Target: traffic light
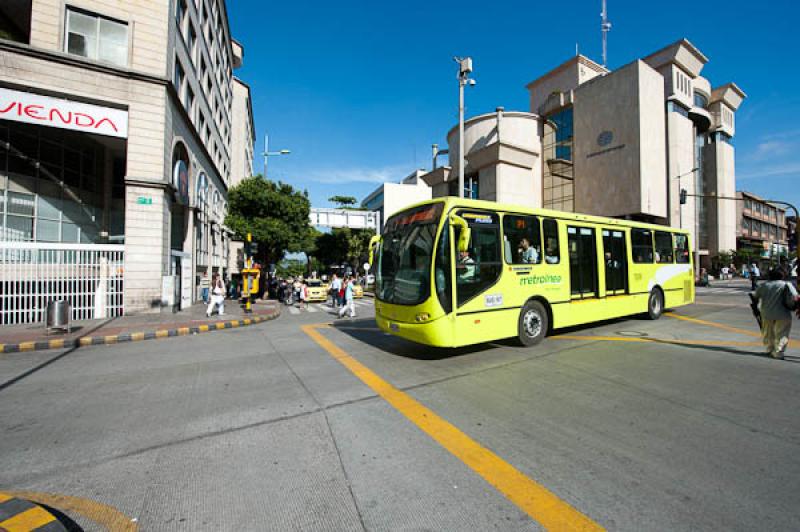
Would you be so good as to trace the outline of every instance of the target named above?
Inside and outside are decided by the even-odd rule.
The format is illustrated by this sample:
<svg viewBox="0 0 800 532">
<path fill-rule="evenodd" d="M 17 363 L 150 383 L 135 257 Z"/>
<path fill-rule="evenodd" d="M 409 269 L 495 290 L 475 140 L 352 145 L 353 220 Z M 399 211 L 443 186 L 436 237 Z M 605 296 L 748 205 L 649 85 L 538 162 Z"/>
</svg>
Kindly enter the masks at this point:
<svg viewBox="0 0 800 532">
<path fill-rule="evenodd" d="M 681 205 L 686 204 L 687 196 L 687 190 L 685 189 L 681 189 L 680 192 L 680 203 Z"/>
<path fill-rule="evenodd" d="M 245 245 L 245 252 L 248 256 L 252 256 L 251 257 L 256 255 L 258 251 L 258 243 L 256 242 L 247 242 Z"/>
</svg>

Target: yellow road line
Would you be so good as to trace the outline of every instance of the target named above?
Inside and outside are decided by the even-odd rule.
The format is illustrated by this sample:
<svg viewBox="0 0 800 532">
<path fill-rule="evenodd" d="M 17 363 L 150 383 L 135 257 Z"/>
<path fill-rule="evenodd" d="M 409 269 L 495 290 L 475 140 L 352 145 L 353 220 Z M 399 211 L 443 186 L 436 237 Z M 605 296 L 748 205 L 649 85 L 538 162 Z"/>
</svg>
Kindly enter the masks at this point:
<svg viewBox="0 0 800 532">
<path fill-rule="evenodd" d="M 27 532 L 43 526 L 56 520 L 54 516 L 40 507 L 35 507 L 15 515 L 7 520 L 0 522 L 0 530 L 11 532 Z"/>
<path fill-rule="evenodd" d="M 603 336 L 581 335 L 564 335 L 562 336 L 556 336 L 548 337 L 548 339 L 559 340 L 601 341 L 633 342 L 646 343 L 667 343 L 694 346 L 719 346 L 744 347 L 761 346 L 761 342 L 747 342 L 705 341 L 695 341 L 687 340 L 667 339 L 651 337 L 617 337 Z"/>
<path fill-rule="evenodd" d="M 301 329 L 327 352 L 420 429 L 467 465 L 532 518 L 549 530 L 566 531 L 600 531 L 602 527 L 559 498 L 540 484 L 528 477 L 488 449 L 482 446 L 453 425 L 405 393 L 396 388 L 346 353 L 316 330 L 321 325 L 305 325 Z"/>
<path fill-rule="evenodd" d="M 13 497 L 12 496 L 5 493 L 0 492 L 0 503 L 2 503 L 12 499 Z"/>
<path fill-rule="evenodd" d="M 55 508 L 66 513 L 77 513 L 96 523 L 105 529 L 122 532 L 138 532 L 138 525 L 117 509 L 102 503 L 88 499 L 64 495 L 23 491 L 8 492 L 12 496 Z"/>
<path fill-rule="evenodd" d="M 755 332 L 751 330 L 742 329 L 718 323 L 691 317 L 681 315 L 670 312 L 663 314 L 669 317 L 676 319 L 708 326 L 730 331 L 749 336 L 760 338 L 761 336 L 760 332 Z M 800 347 L 800 341 L 794 340 L 790 340 L 788 344 L 792 347 Z"/>
</svg>

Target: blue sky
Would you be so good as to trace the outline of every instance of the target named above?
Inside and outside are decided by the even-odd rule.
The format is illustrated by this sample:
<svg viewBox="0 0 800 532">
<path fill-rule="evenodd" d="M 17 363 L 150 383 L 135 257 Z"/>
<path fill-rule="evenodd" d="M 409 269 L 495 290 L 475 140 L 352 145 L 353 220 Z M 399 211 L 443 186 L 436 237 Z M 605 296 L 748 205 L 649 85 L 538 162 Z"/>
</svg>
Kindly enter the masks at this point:
<svg viewBox="0 0 800 532">
<path fill-rule="evenodd" d="M 445 147 L 445 134 L 457 121 L 457 88 L 453 55 L 473 56 L 477 85 L 467 91 L 467 116 L 493 111 L 498 105 L 510 110 L 529 110 L 525 84 L 574 55 L 577 42 L 582 54 L 600 62 L 600 0 L 497 2 L 450 1 L 350 2 L 236 0 L 228 2 L 233 35 L 245 46 L 245 65 L 235 73 L 251 85 L 258 140 L 257 153 L 263 151 L 264 134 L 270 133 L 270 150 L 291 149 L 292 155 L 270 158 L 268 176 L 308 190 L 314 206 L 328 206 L 327 197 L 338 193 L 363 199 L 380 181 L 397 181 L 417 168 L 430 167 L 430 145 L 435 142 Z M 669 3 L 634 0 L 609 0 L 609 18 L 613 26 L 609 36 L 609 66 L 614 69 L 685 36 L 710 59 L 702 73 L 715 87 L 733 80 L 749 95 L 737 113 L 736 155 L 738 188 L 800 204 L 800 72 L 798 28 L 800 2 L 786 0 L 706 2 L 675 0 Z M 262 159 L 258 157 L 255 169 L 262 171 Z"/>
</svg>

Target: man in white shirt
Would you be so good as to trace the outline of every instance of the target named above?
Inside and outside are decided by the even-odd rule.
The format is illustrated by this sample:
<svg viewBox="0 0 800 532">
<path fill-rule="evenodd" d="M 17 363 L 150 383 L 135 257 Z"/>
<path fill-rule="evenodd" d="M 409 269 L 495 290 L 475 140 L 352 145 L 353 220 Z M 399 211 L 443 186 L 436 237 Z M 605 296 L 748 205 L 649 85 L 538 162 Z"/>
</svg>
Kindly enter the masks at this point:
<svg viewBox="0 0 800 532">
<path fill-rule="evenodd" d="M 521 254 L 521 262 L 527 264 L 537 264 L 539 261 L 538 253 L 535 248 L 531 246 L 529 241 L 527 238 L 523 238 L 520 242 Z"/>
<path fill-rule="evenodd" d="M 335 307 L 339 307 L 341 303 L 339 296 L 340 288 L 341 290 L 342 283 L 341 279 L 334 273 L 330 287 L 332 296 L 331 305 Z"/>
</svg>

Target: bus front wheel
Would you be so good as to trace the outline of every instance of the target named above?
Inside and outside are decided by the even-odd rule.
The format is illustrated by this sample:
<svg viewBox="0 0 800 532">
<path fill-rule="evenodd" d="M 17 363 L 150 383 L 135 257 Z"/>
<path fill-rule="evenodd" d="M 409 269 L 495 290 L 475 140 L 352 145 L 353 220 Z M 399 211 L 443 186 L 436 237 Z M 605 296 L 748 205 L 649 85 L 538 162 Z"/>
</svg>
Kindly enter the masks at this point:
<svg viewBox="0 0 800 532">
<path fill-rule="evenodd" d="M 548 329 L 548 315 L 544 306 L 539 301 L 529 301 L 523 308 L 519 317 L 518 330 L 518 339 L 523 346 L 533 346 L 542 341 L 546 334 Z"/>
<path fill-rule="evenodd" d="M 647 317 L 653 321 L 659 319 L 663 312 L 664 308 L 664 296 L 660 289 L 654 288 L 650 293 L 648 299 Z"/>
</svg>

